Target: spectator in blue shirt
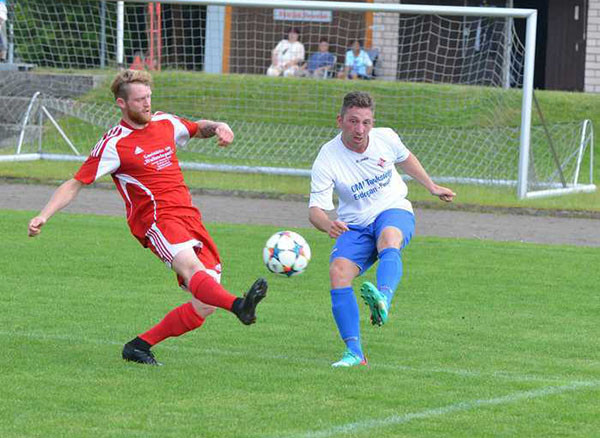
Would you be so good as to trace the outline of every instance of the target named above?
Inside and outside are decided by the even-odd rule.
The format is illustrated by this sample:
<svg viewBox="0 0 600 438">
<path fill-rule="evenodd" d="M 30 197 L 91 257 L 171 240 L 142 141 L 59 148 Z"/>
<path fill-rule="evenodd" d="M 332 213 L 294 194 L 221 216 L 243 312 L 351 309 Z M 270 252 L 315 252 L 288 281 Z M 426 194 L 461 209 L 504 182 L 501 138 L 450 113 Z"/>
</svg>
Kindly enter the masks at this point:
<svg viewBox="0 0 600 438">
<path fill-rule="evenodd" d="M 344 70 L 339 73 L 338 77 L 342 79 L 371 79 L 373 65 L 372 61 L 366 51 L 362 50 L 359 41 L 354 41 L 351 50 L 346 51 Z"/>
<path fill-rule="evenodd" d="M 322 38 L 319 43 L 319 50 L 316 52 L 310 55 L 306 68 L 309 76 L 320 78 L 327 78 L 334 69 L 336 60 L 336 56 L 329 52 L 329 44 L 327 38 Z"/>
</svg>

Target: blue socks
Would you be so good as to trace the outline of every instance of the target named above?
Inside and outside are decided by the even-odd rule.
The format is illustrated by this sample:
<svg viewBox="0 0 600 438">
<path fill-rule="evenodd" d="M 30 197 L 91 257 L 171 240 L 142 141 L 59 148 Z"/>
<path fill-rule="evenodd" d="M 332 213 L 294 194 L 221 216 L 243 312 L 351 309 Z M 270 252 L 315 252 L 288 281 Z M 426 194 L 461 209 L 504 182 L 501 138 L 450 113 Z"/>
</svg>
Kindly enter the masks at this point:
<svg viewBox="0 0 600 438">
<path fill-rule="evenodd" d="M 352 287 L 331 289 L 332 312 L 339 332 L 342 339 L 350 350 L 362 359 L 364 359 L 360 339 L 360 330 L 359 309 L 357 301 Z M 378 290 L 385 295 L 389 308 L 395 291 L 402 277 L 403 269 L 400 250 L 396 248 L 386 248 L 379 253 L 379 262 L 376 273 Z"/>
<path fill-rule="evenodd" d="M 364 355 L 362 351 L 360 340 L 359 309 L 357 301 L 352 288 L 347 286 L 346 288 L 331 289 L 332 312 L 342 339 L 350 350 L 364 360 Z"/>
<path fill-rule="evenodd" d="M 379 263 L 376 273 L 378 290 L 384 294 L 387 300 L 388 308 L 389 308 L 395 291 L 403 275 L 403 268 L 400 250 L 396 248 L 386 248 L 379 253 Z"/>
</svg>

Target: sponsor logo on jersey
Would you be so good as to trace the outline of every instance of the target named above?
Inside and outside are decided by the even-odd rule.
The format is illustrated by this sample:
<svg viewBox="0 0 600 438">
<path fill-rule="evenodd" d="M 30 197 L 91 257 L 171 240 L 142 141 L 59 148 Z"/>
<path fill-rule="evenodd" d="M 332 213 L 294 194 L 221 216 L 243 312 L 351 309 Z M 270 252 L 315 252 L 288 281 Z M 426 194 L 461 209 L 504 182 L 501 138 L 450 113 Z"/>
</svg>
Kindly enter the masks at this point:
<svg viewBox="0 0 600 438">
<path fill-rule="evenodd" d="M 389 185 L 392 175 L 392 170 L 388 170 L 373 177 L 368 177 L 351 185 L 350 188 L 353 194 L 354 200 L 358 200 L 371 197 L 381 189 Z"/>
<path fill-rule="evenodd" d="M 153 167 L 159 171 L 163 169 L 172 165 L 172 158 L 174 151 L 171 146 L 166 146 L 163 148 L 161 148 L 149 153 L 144 154 L 144 165 L 148 165 Z"/>
<path fill-rule="evenodd" d="M 365 157 L 358 159 L 354 162 L 359 163 L 360 163 L 365 161 L 369 159 L 369 157 Z"/>
<path fill-rule="evenodd" d="M 136 155 L 138 155 L 144 152 L 144 151 L 140 146 L 136 146 L 134 153 Z"/>
</svg>

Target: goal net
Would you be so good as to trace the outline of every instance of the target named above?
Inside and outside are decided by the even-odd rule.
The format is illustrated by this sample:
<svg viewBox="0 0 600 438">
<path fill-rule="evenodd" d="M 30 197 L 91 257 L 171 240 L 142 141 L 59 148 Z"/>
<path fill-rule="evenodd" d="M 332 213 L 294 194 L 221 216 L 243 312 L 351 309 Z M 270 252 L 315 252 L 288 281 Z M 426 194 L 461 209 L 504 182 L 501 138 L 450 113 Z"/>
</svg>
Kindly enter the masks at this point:
<svg viewBox="0 0 600 438">
<path fill-rule="evenodd" d="M 355 89 L 370 92 L 376 100 L 376 125 L 392 127 L 438 181 L 516 186 L 520 197 L 564 191 L 593 190 L 590 164 L 590 182 L 583 183 L 583 166 L 591 161 L 592 135 L 590 122 L 570 119 L 543 125 L 535 114 L 530 125 L 532 65 L 524 43 L 530 11 L 495 8 L 416 6 L 378 3 L 305 2 L 231 0 L 218 2 L 183 0 L 154 3 L 149 2 L 8 0 L 14 63 L 35 64 L 34 71 L 3 73 L 0 88 L 0 114 L 6 113 L 0 153 L 10 160 L 16 155 L 63 159 L 82 159 L 103 133 L 120 119 L 107 87 L 118 67 L 151 69 L 154 79 L 153 108 L 194 119 L 205 118 L 229 122 L 237 136 L 231 148 L 208 147 L 206 142 L 193 140 L 179 153 L 184 168 L 210 169 L 307 175 L 320 146 L 338 133 L 335 121 L 344 94 Z M 277 42 L 288 37 L 291 28 L 297 33 L 305 55 L 296 67 L 277 77 L 267 75 Z M 359 66 L 347 65 L 348 54 L 357 43 L 368 59 L 363 79 L 338 79 Z M 310 56 L 316 53 L 324 40 L 331 55 L 318 58 L 326 68 L 314 71 L 319 64 Z"/>
</svg>

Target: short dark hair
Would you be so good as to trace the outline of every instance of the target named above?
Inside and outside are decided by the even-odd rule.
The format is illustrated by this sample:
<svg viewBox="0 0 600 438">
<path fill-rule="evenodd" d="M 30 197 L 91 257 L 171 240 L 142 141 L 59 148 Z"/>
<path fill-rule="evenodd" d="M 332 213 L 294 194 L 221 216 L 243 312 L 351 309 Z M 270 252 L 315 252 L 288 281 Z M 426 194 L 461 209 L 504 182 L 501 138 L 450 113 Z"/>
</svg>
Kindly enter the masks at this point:
<svg viewBox="0 0 600 438">
<path fill-rule="evenodd" d="M 340 115 L 343 117 L 347 110 L 353 107 L 360 108 L 369 108 L 374 112 L 375 103 L 372 97 L 369 93 L 356 91 L 348 93 L 344 96 L 343 103 L 341 108 Z"/>
<path fill-rule="evenodd" d="M 322 37 L 319 42 L 321 43 L 324 42 L 329 43 L 328 39 L 324 37 Z"/>
<path fill-rule="evenodd" d="M 299 28 L 294 27 L 290 27 L 287 32 L 287 34 L 291 33 L 295 33 L 299 35 L 300 35 L 300 33 L 298 29 Z"/>
</svg>

